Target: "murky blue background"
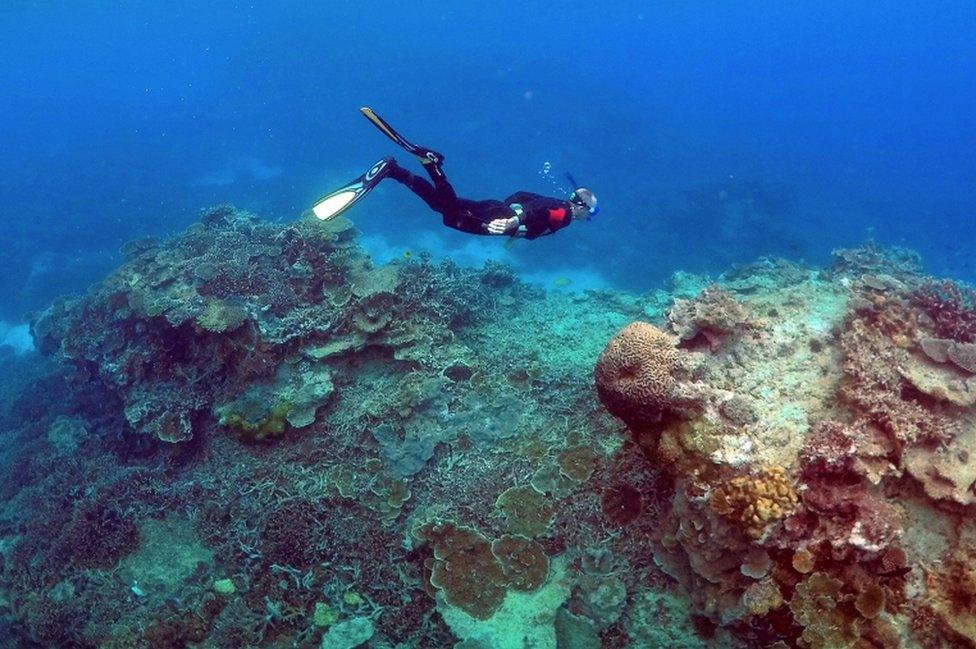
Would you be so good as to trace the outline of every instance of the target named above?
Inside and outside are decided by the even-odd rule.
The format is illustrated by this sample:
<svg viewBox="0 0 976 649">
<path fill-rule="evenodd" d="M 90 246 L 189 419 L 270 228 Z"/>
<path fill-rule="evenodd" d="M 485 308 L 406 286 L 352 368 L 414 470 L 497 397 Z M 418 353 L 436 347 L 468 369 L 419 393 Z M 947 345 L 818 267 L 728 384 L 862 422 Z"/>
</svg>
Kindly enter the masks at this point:
<svg viewBox="0 0 976 649">
<path fill-rule="evenodd" d="M 131 238 L 172 233 L 194 220 L 200 207 L 229 202 L 273 219 L 294 219 L 324 192 L 358 175 L 380 156 L 401 153 L 357 113 L 367 103 L 411 139 L 447 154 L 446 170 L 460 193 L 473 198 L 502 197 L 515 190 L 556 191 L 539 173 L 547 160 L 555 173 L 568 169 L 597 192 L 604 210 L 597 220 L 506 251 L 501 242 L 450 232 L 401 186 L 388 182 L 351 213 L 378 259 L 424 249 L 471 264 L 488 257 L 509 259 L 530 280 L 567 276 L 577 288 L 608 285 L 646 291 L 675 271 L 716 272 L 766 253 L 822 263 L 833 247 L 874 240 L 916 248 L 934 274 L 973 279 L 976 248 L 976 125 L 976 6 L 971 2 L 650 2 L 334 3 L 282 2 L 10 2 L 0 5 L 0 319 L 14 324 L 59 293 L 82 289 L 118 263 L 118 246 Z"/>
</svg>

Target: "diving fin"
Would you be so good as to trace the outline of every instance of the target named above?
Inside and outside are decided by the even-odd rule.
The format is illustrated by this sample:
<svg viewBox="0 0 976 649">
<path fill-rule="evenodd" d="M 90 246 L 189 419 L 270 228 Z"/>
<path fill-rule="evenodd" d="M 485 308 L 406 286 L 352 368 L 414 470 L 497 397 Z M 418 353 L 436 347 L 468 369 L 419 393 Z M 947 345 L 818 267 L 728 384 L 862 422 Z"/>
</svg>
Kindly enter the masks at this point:
<svg viewBox="0 0 976 649">
<path fill-rule="evenodd" d="M 421 163 L 426 165 L 429 164 L 439 165 L 443 163 L 444 159 L 443 155 L 432 150 L 412 144 L 404 138 L 384 120 L 379 116 L 369 107 L 361 107 L 361 113 L 377 127 L 382 132 L 397 144 L 408 152 L 418 157 Z"/>
<path fill-rule="evenodd" d="M 322 197 L 313 205 L 312 210 L 315 216 L 320 220 L 327 221 L 335 218 L 350 208 L 372 190 L 389 172 L 390 165 L 393 161 L 393 157 L 385 157 L 377 162 L 364 174 L 342 187 Z"/>
</svg>

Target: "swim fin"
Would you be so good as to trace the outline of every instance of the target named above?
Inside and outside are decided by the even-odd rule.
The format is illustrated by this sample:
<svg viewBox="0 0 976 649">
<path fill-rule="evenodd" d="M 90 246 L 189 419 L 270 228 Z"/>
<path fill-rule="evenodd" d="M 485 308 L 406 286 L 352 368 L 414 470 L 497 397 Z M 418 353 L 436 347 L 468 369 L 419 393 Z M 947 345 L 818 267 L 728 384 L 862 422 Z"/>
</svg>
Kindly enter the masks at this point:
<svg viewBox="0 0 976 649">
<path fill-rule="evenodd" d="M 421 163 L 426 165 L 428 164 L 441 165 L 445 157 L 441 154 L 432 150 L 412 144 L 404 138 L 384 120 L 379 116 L 369 107 L 361 107 L 361 113 L 368 119 L 382 132 L 397 144 L 403 148 L 408 152 L 418 157 Z"/>
<path fill-rule="evenodd" d="M 377 162 L 364 174 L 340 188 L 322 197 L 313 205 L 312 210 L 315 216 L 319 219 L 325 221 L 331 220 L 346 211 L 373 189 L 389 172 L 392 157 L 385 157 Z"/>
</svg>

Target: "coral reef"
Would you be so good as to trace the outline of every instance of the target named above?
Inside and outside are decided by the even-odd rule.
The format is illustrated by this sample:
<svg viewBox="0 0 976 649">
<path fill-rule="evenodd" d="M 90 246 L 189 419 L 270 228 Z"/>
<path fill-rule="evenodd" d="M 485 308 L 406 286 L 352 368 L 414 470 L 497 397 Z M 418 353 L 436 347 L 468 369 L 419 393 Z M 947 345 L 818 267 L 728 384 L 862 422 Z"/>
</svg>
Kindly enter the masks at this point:
<svg viewBox="0 0 976 649">
<path fill-rule="evenodd" d="M 971 647 L 976 637 L 965 616 L 968 578 L 958 558 L 976 538 L 967 513 L 976 492 L 976 478 L 971 463 L 976 400 L 972 399 L 971 290 L 951 282 L 934 282 L 924 277 L 914 254 L 871 246 L 838 252 L 835 266 L 825 273 L 781 268 L 740 269 L 697 295 L 679 297 L 668 314 L 670 326 L 685 343 L 685 366 L 695 367 L 699 412 L 656 425 L 659 443 L 644 454 L 648 462 L 666 470 L 675 487 L 670 508 L 654 536 L 653 558 L 689 595 L 693 612 L 755 646 L 843 647 L 878 646 Z M 608 514 L 626 519 L 627 492 L 610 491 Z M 603 401 L 636 434 L 647 435 L 648 424 Z M 660 351 L 646 347 L 637 353 L 658 367 Z M 911 601 L 905 593 L 923 588 L 929 592 L 929 602 Z M 606 347 L 612 358 L 620 354 L 613 340 Z"/>
<path fill-rule="evenodd" d="M 838 251 L 832 268 L 816 269 L 764 258 L 713 279 L 677 273 L 666 288 L 641 297 L 617 292 L 548 293 L 521 283 L 504 264 L 470 270 L 417 257 L 375 266 L 357 243 L 349 220 L 274 223 L 222 206 L 170 240 L 129 245 L 123 265 L 84 295 L 62 298 L 31 320 L 36 347 L 45 357 L 0 355 L 0 436 L 5 454 L 0 532 L 0 598 L 5 646 L 110 647 L 413 647 L 974 647 L 976 452 L 973 292 L 966 285 L 925 277 L 915 254 L 872 246 Z"/>
<path fill-rule="evenodd" d="M 668 321 L 671 329 L 686 346 L 692 344 L 700 335 L 713 350 L 719 347 L 726 337 L 747 328 L 749 317 L 745 308 L 725 289 L 715 286 L 709 286 L 693 299 L 676 299 L 667 314 Z"/>
<path fill-rule="evenodd" d="M 681 370 L 681 357 L 673 339 L 658 328 L 643 322 L 635 322 L 625 327 L 608 342 L 597 362 L 595 372 L 596 387 L 601 401 L 611 413 L 632 424 L 653 423 L 678 404 L 680 391 L 678 374 Z"/>
</svg>

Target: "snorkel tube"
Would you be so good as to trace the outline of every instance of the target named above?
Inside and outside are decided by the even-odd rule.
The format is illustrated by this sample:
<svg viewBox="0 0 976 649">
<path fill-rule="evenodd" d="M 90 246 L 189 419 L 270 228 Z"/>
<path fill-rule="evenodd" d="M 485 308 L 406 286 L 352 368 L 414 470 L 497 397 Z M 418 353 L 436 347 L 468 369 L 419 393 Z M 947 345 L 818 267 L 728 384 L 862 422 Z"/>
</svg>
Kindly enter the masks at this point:
<svg viewBox="0 0 976 649">
<path fill-rule="evenodd" d="M 566 172 L 565 176 L 573 188 L 574 188 L 568 199 L 571 202 L 586 208 L 588 212 L 587 221 L 591 220 L 593 216 L 597 215 L 601 209 L 596 205 L 596 197 L 591 191 L 585 190 L 592 199 L 592 203 L 577 195 L 577 190 L 586 189 L 581 186 L 570 172 Z"/>
</svg>

